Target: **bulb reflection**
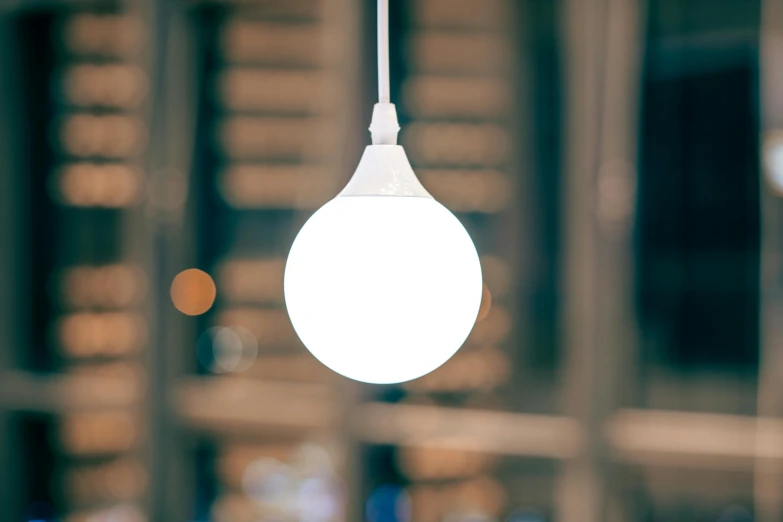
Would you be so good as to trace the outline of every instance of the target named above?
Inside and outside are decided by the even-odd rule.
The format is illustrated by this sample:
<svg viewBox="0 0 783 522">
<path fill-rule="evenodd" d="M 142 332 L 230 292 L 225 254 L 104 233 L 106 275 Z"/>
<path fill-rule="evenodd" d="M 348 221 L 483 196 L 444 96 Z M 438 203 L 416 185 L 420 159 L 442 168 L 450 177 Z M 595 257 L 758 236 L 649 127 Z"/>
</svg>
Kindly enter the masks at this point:
<svg viewBox="0 0 783 522">
<path fill-rule="evenodd" d="M 777 130 L 769 133 L 764 140 L 763 151 L 764 161 L 768 182 L 772 189 L 779 195 L 783 195 L 783 131 Z"/>
<path fill-rule="evenodd" d="M 378 487 L 370 494 L 366 503 L 366 517 L 368 522 L 411 522 L 411 499 L 407 491 L 399 485 L 383 485 Z"/>
<path fill-rule="evenodd" d="M 215 373 L 232 372 L 243 372 L 252 366 L 258 354 L 258 342 L 254 335 L 247 329 L 241 326 L 230 326 L 228 327 L 213 327 L 202 334 L 197 343 L 197 356 L 201 364 L 206 368 Z"/>
<path fill-rule="evenodd" d="M 263 520 L 295 520 L 301 522 L 336 522 L 343 519 L 343 498 L 341 485 L 335 474 L 330 456 L 324 448 L 313 444 L 304 444 L 294 454 L 288 463 L 272 458 L 261 458 L 250 463 L 245 470 L 242 479 L 242 489 L 255 505 Z"/>
</svg>

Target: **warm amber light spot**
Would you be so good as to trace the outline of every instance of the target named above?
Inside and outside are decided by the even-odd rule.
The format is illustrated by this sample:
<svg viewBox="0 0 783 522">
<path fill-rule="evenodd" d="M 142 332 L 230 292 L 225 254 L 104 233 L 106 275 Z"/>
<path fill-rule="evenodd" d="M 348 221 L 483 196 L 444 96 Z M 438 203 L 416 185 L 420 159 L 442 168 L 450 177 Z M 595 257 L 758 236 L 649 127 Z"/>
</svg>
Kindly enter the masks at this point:
<svg viewBox="0 0 783 522">
<path fill-rule="evenodd" d="M 490 290 L 485 283 L 483 286 L 482 296 L 479 310 L 476 322 L 482 321 L 488 315 L 492 305 L 492 296 Z"/>
<path fill-rule="evenodd" d="M 171 297 L 175 307 L 184 314 L 193 316 L 202 314 L 209 310 L 214 302 L 216 295 L 216 287 L 212 278 L 206 273 L 198 269 L 188 269 L 179 273 L 174 279 L 171 286 Z"/>
</svg>

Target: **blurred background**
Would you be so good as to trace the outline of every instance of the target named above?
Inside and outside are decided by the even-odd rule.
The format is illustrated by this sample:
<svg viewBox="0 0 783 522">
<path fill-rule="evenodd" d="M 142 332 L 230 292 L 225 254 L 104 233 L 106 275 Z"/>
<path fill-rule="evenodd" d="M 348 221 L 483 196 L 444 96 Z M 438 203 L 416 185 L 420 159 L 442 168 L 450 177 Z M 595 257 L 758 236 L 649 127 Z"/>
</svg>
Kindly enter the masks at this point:
<svg viewBox="0 0 783 522">
<path fill-rule="evenodd" d="M 328 371 L 303 348 L 289 323 L 282 297 L 283 264 L 295 234 L 312 212 L 335 195 L 349 178 L 369 137 L 366 130 L 377 91 L 374 0 L 0 0 L 0 521 L 166 522 L 778 522 L 783 520 L 783 52 L 783 0 L 390 0 L 392 95 L 403 125 L 400 139 L 425 187 L 463 221 L 480 251 L 486 290 L 483 310 L 465 346 L 442 369 L 398 387 L 361 385 Z"/>
</svg>

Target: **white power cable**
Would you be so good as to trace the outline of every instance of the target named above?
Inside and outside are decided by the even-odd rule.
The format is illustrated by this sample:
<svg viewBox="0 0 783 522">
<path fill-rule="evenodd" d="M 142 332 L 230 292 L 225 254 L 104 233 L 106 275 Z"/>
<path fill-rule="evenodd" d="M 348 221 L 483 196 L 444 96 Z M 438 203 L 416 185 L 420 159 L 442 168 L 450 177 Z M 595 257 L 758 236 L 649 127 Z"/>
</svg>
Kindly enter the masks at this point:
<svg viewBox="0 0 783 522">
<path fill-rule="evenodd" d="M 378 80 L 379 102 L 374 106 L 373 115 L 370 127 L 373 145 L 396 145 L 399 128 L 395 106 L 390 103 L 389 54 L 388 0 L 378 0 L 377 7 L 378 11 L 377 24 Z"/>
<path fill-rule="evenodd" d="M 377 43 L 379 103 L 390 103 L 389 63 L 389 34 L 388 11 L 388 0 L 378 0 L 377 7 Z"/>
</svg>

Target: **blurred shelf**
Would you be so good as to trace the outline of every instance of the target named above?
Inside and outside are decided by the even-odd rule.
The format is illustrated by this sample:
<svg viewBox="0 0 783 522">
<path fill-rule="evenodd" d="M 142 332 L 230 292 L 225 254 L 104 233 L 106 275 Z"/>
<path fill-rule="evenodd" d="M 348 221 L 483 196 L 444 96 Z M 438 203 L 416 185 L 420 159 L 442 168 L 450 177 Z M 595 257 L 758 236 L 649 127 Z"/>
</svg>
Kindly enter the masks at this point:
<svg viewBox="0 0 783 522">
<path fill-rule="evenodd" d="M 358 439 L 367 443 L 470 451 L 482 453 L 560 459 L 567 459 L 578 456 L 582 450 L 583 435 L 577 421 L 563 416 L 530 414 L 417 405 L 370 402 L 358 406 L 349 414 L 351 430 Z M 783 421 L 747 416 L 675 411 L 626 409 L 618 411 L 603 428 L 608 442 L 617 460 L 635 464 L 687 468 L 750 470 L 756 459 L 783 460 Z M 195 427 L 223 430 L 267 428 L 271 426 L 304 429 L 325 428 L 340 419 L 339 402 L 333 388 L 327 386 L 220 377 L 187 380 L 178 390 L 177 405 L 185 422 Z"/>
<path fill-rule="evenodd" d="M 706 413 L 656 410 L 619 410 L 605 426 L 605 433 L 617 457 L 628 462 L 646 465 L 751 470 L 757 459 L 783 460 L 783 420 L 759 417 Z"/>
<path fill-rule="evenodd" d="M 556 416 L 412 405 L 377 403 L 367 403 L 359 407 L 352 415 L 353 426 L 358 437 L 362 440 L 373 443 L 472 451 L 510 455 L 543 457 L 560 459 L 575 456 L 581 448 L 581 433 L 577 423 L 565 417 Z"/>
<path fill-rule="evenodd" d="M 358 406 L 349 416 L 351 429 L 359 440 L 369 443 L 469 451 L 491 454 L 567 459 L 578 455 L 582 447 L 582 433 L 577 421 L 563 416 L 530 414 L 416 405 L 369 402 Z M 665 467 L 751 470 L 756 460 L 783 460 L 783 420 L 749 416 L 679 411 L 626 409 L 617 411 L 603 429 L 616 459 L 629 463 Z M 307 431 L 331 427 L 341 420 L 340 400 L 334 387 L 327 385 L 263 380 L 238 377 L 200 377 L 184 379 L 174 395 L 174 405 L 185 424 L 198 429 L 249 432 L 272 428 Z M 105 411 L 132 408 L 138 404 L 138 388 L 111 376 L 68 374 L 41 375 L 17 371 L 0 373 L 0 408 L 7 410 L 52 413 L 71 411 Z"/>
<path fill-rule="evenodd" d="M 327 427 L 334 424 L 338 419 L 339 402 L 334 389 L 324 385 L 266 381 L 236 377 L 189 378 L 180 384 L 175 394 L 176 407 L 185 422 L 195 427 L 220 431 L 254 431 L 260 429 L 276 427 L 285 429 L 310 430 Z"/>
<path fill-rule="evenodd" d="M 76 410 L 99 411 L 135 407 L 138 403 L 140 396 L 139 388 L 135 384 L 109 376 L 56 374 L 42 375 L 18 371 L 0 373 L 0 408 L 12 411 L 25 411 L 51 413 Z"/>
</svg>

